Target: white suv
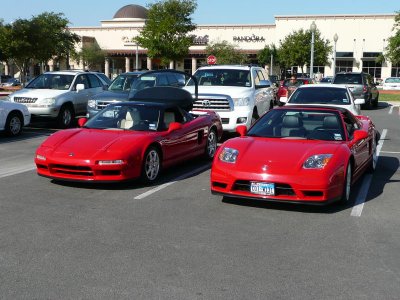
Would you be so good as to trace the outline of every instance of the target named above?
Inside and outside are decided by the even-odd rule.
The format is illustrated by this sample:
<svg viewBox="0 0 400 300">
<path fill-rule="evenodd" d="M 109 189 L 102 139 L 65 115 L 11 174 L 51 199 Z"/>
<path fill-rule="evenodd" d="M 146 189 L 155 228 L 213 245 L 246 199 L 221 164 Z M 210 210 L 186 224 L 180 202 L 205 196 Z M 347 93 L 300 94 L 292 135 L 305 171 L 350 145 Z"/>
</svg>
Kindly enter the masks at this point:
<svg viewBox="0 0 400 300">
<path fill-rule="evenodd" d="M 262 68 L 257 66 L 229 65 L 215 65 L 211 66 L 207 66 L 197 69 L 193 76 L 198 80 L 198 99 L 194 102 L 193 110 L 211 110 L 215 111 L 220 115 L 222 122 L 224 131 L 235 132 L 237 125 L 245 125 L 248 127 L 265 112 L 273 108 L 274 102 L 274 92 L 271 86 L 271 82 L 267 80 L 267 72 Z M 185 88 L 194 95 L 194 85 L 193 81 L 189 81 Z"/>
<path fill-rule="evenodd" d="M 91 72 L 71 70 L 65 71 L 57 71 L 44 73 L 34 79 L 24 88 L 9 95 L 8 100 L 15 102 L 25 104 L 28 108 L 32 116 L 56 118 L 59 128 L 65 128 L 70 127 L 75 115 L 86 114 L 87 104 L 89 98 L 107 88 L 110 82 L 104 74 L 96 72 Z"/>
</svg>

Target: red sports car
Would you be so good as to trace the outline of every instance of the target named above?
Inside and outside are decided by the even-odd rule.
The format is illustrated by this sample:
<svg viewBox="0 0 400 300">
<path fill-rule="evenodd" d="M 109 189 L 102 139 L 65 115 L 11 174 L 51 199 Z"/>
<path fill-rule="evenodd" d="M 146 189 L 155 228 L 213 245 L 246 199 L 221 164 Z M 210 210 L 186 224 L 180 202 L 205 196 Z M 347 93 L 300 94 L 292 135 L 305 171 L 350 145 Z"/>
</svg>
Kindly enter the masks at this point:
<svg viewBox="0 0 400 300">
<path fill-rule="evenodd" d="M 213 159 L 217 148 L 217 141 L 222 137 L 222 128 L 220 117 L 216 113 L 209 111 L 196 115 L 189 112 L 193 101 L 192 95 L 185 90 L 168 87 L 157 87 L 147 89 L 142 93 L 138 94 L 134 101 L 111 104 L 105 108 L 89 120 L 83 118 L 79 120 L 80 128 L 59 131 L 52 135 L 43 142 L 36 151 L 35 160 L 38 175 L 61 180 L 81 181 L 112 182 L 141 178 L 146 182 L 152 182 L 156 180 L 162 169 L 192 158 L 203 155 Z M 178 98 L 173 96 L 174 92 L 178 94 Z"/>
<path fill-rule="evenodd" d="M 214 159 L 211 172 L 211 193 L 232 197 L 301 203 L 324 204 L 338 200 L 349 201 L 351 186 L 366 170 L 375 170 L 377 159 L 376 151 L 377 135 L 373 122 L 367 116 L 355 116 L 346 109 L 330 107 L 304 106 L 285 106 L 273 109 L 260 118 L 246 133 L 246 127 L 238 127 L 239 137 L 228 140 L 220 146 Z"/>
</svg>

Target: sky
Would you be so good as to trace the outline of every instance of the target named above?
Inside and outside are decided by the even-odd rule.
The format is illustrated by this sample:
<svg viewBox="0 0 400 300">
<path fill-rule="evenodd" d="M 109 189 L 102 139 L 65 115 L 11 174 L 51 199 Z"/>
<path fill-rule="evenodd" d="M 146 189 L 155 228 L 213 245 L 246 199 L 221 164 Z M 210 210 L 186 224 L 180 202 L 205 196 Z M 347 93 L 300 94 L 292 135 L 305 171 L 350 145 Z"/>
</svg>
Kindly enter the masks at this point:
<svg viewBox="0 0 400 300">
<path fill-rule="evenodd" d="M 197 8 L 192 17 L 193 23 L 201 25 L 208 24 L 274 24 L 274 16 L 291 15 L 350 14 L 391 14 L 400 11 L 400 0 L 318 0 L 314 1 L 300 0 L 286 0 L 282 1 L 274 0 L 197 0 Z M 44 12 L 62 13 L 70 22 L 70 27 L 93 26 L 99 26 L 101 20 L 111 20 L 118 9 L 129 4 L 136 4 L 146 7 L 150 4 L 159 1 L 151 0 L 113 0 L 109 1 L 97 0 L 18 0 L 16 5 L 9 1 L 6 10 L 4 5 L 1 5 L 0 18 L 6 23 L 10 23 L 17 19 L 29 19 Z"/>
</svg>

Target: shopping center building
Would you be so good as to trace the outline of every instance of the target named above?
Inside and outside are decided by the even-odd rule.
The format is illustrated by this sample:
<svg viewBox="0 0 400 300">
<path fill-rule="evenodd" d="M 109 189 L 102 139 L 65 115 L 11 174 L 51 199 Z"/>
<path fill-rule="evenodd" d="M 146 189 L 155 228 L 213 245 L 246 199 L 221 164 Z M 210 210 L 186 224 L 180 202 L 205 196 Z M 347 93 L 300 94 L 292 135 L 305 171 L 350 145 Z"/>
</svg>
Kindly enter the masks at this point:
<svg viewBox="0 0 400 300">
<path fill-rule="evenodd" d="M 182 60 L 169 63 L 171 68 L 193 72 L 200 66 L 206 64 L 206 54 L 205 49 L 209 43 L 224 41 L 236 45 L 240 51 L 248 55 L 250 61 L 257 63 L 256 54 L 267 45 L 275 44 L 278 48 L 281 40 L 294 31 L 310 29 L 311 23 L 315 22 L 317 28 L 320 32 L 322 38 L 330 40 L 333 49 L 336 48 L 336 71 L 364 71 L 369 73 L 377 79 L 386 78 L 392 76 L 400 76 L 400 65 L 392 65 L 388 60 L 381 63 L 376 61 L 387 45 L 388 38 L 395 34 L 392 30 L 394 24 L 395 14 L 320 15 L 280 16 L 275 16 L 275 24 L 197 24 L 197 28 L 193 33 L 195 37 L 193 45 L 190 47 L 188 56 Z M 117 10 L 112 19 L 100 21 L 100 26 L 86 27 L 71 27 L 70 30 L 82 37 L 82 42 L 78 48 L 84 43 L 96 42 L 107 53 L 107 57 L 103 65 L 97 67 L 111 77 L 115 74 L 136 69 L 159 69 L 159 59 L 150 59 L 147 55 L 147 50 L 138 46 L 131 40 L 138 35 L 146 22 L 147 9 L 138 5 L 128 5 Z M 335 49 L 333 51 L 327 66 L 314 66 L 313 73 L 322 76 L 333 75 Z M 69 62 L 71 68 L 84 68 L 84 66 L 74 61 Z M 49 62 L 48 69 L 52 70 L 63 67 Z M 267 73 L 280 75 L 279 67 L 275 67 Z M 292 66 L 289 71 L 295 72 L 300 71 L 300 66 Z M 336 43 L 333 37 L 337 36 Z M 311 70 L 307 69 L 307 74 Z"/>
</svg>

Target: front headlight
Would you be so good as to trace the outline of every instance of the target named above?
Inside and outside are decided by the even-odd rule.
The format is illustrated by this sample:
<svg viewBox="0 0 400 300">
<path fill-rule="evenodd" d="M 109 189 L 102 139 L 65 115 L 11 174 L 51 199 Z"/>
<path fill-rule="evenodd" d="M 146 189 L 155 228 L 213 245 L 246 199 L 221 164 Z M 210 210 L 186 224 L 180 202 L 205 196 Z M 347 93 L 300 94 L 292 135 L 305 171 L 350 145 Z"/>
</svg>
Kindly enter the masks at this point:
<svg viewBox="0 0 400 300">
<path fill-rule="evenodd" d="M 240 98 L 233 98 L 234 105 L 237 106 L 248 106 L 250 102 L 250 98 L 248 97 L 244 97 Z"/>
<path fill-rule="evenodd" d="M 46 161 L 46 157 L 43 155 L 37 154 L 36 157 L 37 159 L 42 161 Z"/>
<path fill-rule="evenodd" d="M 318 155 L 309 156 L 311 157 L 307 158 L 303 165 L 303 168 L 306 169 L 321 169 L 325 167 L 326 166 L 333 155 L 331 154 L 316 154 Z"/>
<path fill-rule="evenodd" d="M 39 100 L 35 102 L 36 106 L 48 107 L 53 106 L 55 105 L 56 101 L 56 99 L 54 98 L 45 98 L 43 99 L 39 99 Z"/>
<path fill-rule="evenodd" d="M 96 100 L 88 100 L 88 107 L 91 108 L 95 108 L 96 106 Z"/>
<path fill-rule="evenodd" d="M 231 148 L 224 148 L 221 152 L 219 156 L 219 159 L 224 162 L 231 163 L 236 163 L 236 162 L 239 152 L 238 150 Z"/>
</svg>

